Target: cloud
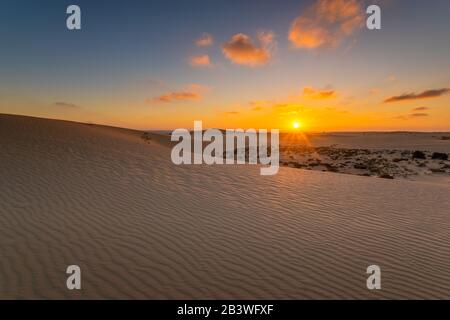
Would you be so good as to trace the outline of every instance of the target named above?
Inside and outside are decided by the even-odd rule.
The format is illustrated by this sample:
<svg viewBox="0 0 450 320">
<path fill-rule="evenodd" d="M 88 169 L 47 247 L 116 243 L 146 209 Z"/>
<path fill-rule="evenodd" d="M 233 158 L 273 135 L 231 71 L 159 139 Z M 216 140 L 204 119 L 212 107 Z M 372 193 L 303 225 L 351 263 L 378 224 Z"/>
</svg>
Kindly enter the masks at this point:
<svg viewBox="0 0 450 320">
<path fill-rule="evenodd" d="M 450 92 L 450 88 L 441 88 L 443 89 L 439 89 L 427 90 L 423 92 L 418 94 L 414 93 L 403 94 L 399 96 L 395 96 L 388 98 L 383 102 L 387 103 L 414 100 L 421 99 L 432 98 L 441 96 Z"/>
<path fill-rule="evenodd" d="M 60 107 L 69 108 L 73 109 L 71 108 L 79 108 L 81 107 L 75 104 L 66 102 L 55 102 L 54 105 Z"/>
<path fill-rule="evenodd" d="M 303 90 L 303 95 L 309 98 L 316 99 L 324 99 L 335 98 L 337 95 L 336 91 L 332 90 L 319 90 L 315 89 L 312 87 L 304 87 Z"/>
<path fill-rule="evenodd" d="M 274 105 L 273 103 L 273 108 L 278 109 L 284 109 L 289 108 L 292 106 L 288 103 L 275 103 Z"/>
<path fill-rule="evenodd" d="M 204 47 L 213 45 L 214 41 L 214 39 L 212 35 L 208 33 L 204 32 L 201 36 L 200 38 L 195 41 L 195 44 L 200 47 Z"/>
<path fill-rule="evenodd" d="M 185 86 L 185 87 L 187 90 L 196 92 L 200 93 L 204 93 L 209 91 L 212 89 L 208 86 L 203 85 L 201 84 L 195 83 L 191 83 Z"/>
<path fill-rule="evenodd" d="M 430 115 L 427 113 L 411 113 L 413 114 L 405 115 L 401 115 L 396 117 L 396 119 L 406 120 L 416 118 L 428 117 Z"/>
<path fill-rule="evenodd" d="M 273 32 L 269 31 L 265 31 L 258 34 L 258 44 L 255 44 L 253 40 L 248 35 L 241 33 L 234 35 L 230 40 L 223 44 L 222 51 L 227 58 L 235 64 L 244 65 L 252 67 L 256 67 L 265 65 L 270 61 L 275 45 L 275 36 Z"/>
<path fill-rule="evenodd" d="M 168 103 L 178 101 L 201 100 L 201 95 L 197 93 L 193 92 L 182 91 L 180 92 L 169 92 L 154 98 L 153 100 L 156 102 L 163 102 Z"/>
<path fill-rule="evenodd" d="M 420 117 L 426 117 L 430 115 L 426 113 L 414 113 L 409 115 L 409 116 L 413 118 Z"/>
<path fill-rule="evenodd" d="M 184 90 L 180 91 L 176 91 L 168 92 L 153 98 L 151 101 L 161 103 L 169 103 L 183 101 L 197 101 L 202 99 L 204 92 L 208 90 L 208 87 L 198 84 L 193 83 L 186 86 Z M 146 100 L 149 101 L 149 99 Z"/>
<path fill-rule="evenodd" d="M 228 111 L 224 113 L 230 115 L 236 115 L 240 113 L 237 111 Z"/>
<path fill-rule="evenodd" d="M 412 112 L 419 111 L 425 111 L 430 109 L 426 107 L 418 107 L 416 108 L 415 108 L 411 110 Z"/>
<path fill-rule="evenodd" d="M 361 6 L 361 3 L 356 0 L 318 0 L 309 7 L 291 23 L 288 37 L 296 48 L 300 48 L 313 49 L 326 46 L 336 47 L 344 38 L 349 36 L 363 26 L 364 17 L 364 13 Z"/>
<path fill-rule="evenodd" d="M 255 111 L 259 111 L 267 107 L 269 107 L 273 105 L 273 102 L 265 100 L 252 100 L 254 101 L 250 101 L 249 104 L 252 109 L 251 110 Z"/>
<path fill-rule="evenodd" d="M 210 60 L 209 55 L 206 54 L 202 55 L 193 56 L 189 59 L 189 63 L 191 66 L 198 67 L 211 67 L 213 66 Z"/>
</svg>

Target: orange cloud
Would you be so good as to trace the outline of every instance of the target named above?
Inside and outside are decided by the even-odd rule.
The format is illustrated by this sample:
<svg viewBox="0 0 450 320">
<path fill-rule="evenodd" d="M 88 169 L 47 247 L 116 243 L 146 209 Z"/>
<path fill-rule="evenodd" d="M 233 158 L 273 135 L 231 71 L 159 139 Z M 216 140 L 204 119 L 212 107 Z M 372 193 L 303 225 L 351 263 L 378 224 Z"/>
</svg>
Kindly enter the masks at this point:
<svg viewBox="0 0 450 320">
<path fill-rule="evenodd" d="M 154 98 L 155 103 L 156 102 L 163 102 L 168 103 L 176 101 L 182 101 L 197 100 L 201 99 L 201 95 L 197 93 L 193 92 L 170 92 L 165 94 L 164 94 Z"/>
<path fill-rule="evenodd" d="M 401 115 L 396 117 L 396 119 L 405 120 L 411 119 L 418 118 L 428 117 L 430 115 L 426 113 L 411 113 L 413 114 L 405 115 Z"/>
<path fill-rule="evenodd" d="M 416 108 L 415 108 L 411 110 L 412 112 L 419 111 L 426 111 L 430 109 L 426 107 L 418 107 Z"/>
<path fill-rule="evenodd" d="M 72 103 L 66 102 L 55 102 L 54 105 L 60 107 L 75 109 L 75 108 L 79 108 L 81 107 L 77 105 Z"/>
<path fill-rule="evenodd" d="M 395 96 L 388 98 L 383 102 L 387 103 L 414 100 L 430 98 L 438 97 L 443 95 L 446 94 L 450 93 L 450 88 L 443 88 L 441 89 L 437 89 L 427 90 L 423 92 L 418 94 L 414 93 L 403 94 L 399 96 Z"/>
<path fill-rule="evenodd" d="M 241 33 L 235 35 L 227 42 L 223 45 L 222 50 L 225 56 L 231 61 L 236 64 L 254 67 L 262 66 L 266 64 L 270 61 L 275 44 L 275 38 L 274 33 L 269 31 L 270 32 L 260 32 L 258 35 L 258 40 L 259 44 L 255 45 L 252 39 L 248 35 Z"/>
<path fill-rule="evenodd" d="M 210 60 L 209 55 L 205 54 L 206 55 L 201 55 L 193 56 L 189 59 L 189 63 L 191 66 L 200 67 L 212 67 L 212 64 Z"/>
<path fill-rule="evenodd" d="M 193 83 L 186 86 L 184 91 L 178 91 L 168 92 L 163 94 L 152 99 L 153 102 L 164 103 L 170 103 L 180 101 L 194 101 L 201 100 L 203 96 L 202 94 L 209 89 L 202 85 Z"/>
<path fill-rule="evenodd" d="M 414 113 L 409 116 L 411 117 L 425 117 L 430 116 L 426 113 Z"/>
<path fill-rule="evenodd" d="M 200 38 L 196 40 L 195 44 L 198 46 L 202 47 L 209 46 L 213 45 L 214 41 L 214 39 L 212 35 L 206 32 L 202 34 Z"/>
<path fill-rule="evenodd" d="M 298 48 L 314 49 L 324 46 L 336 46 L 346 37 L 350 36 L 358 29 L 363 26 L 364 14 L 360 3 L 356 0 L 317 0 L 314 4 L 307 8 L 305 12 L 296 18 L 292 23 L 289 32 L 289 40 Z"/>
<path fill-rule="evenodd" d="M 317 90 L 312 87 L 304 87 L 303 90 L 303 95 L 309 98 L 316 99 L 324 99 L 335 98 L 337 94 L 334 90 Z"/>
<path fill-rule="evenodd" d="M 211 87 L 196 83 L 192 83 L 185 86 L 185 87 L 187 91 L 191 91 L 196 92 L 202 94 L 200 93 L 205 93 L 211 90 Z"/>
<path fill-rule="evenodd" d="M 255 101 L 250 101 L 249 104 L 252 108 L 253 106 L 253 110 L 260 110 L 266 107 L 273 105 L 273 102 L 265 100 L 253 100 Z"/>
</svg>

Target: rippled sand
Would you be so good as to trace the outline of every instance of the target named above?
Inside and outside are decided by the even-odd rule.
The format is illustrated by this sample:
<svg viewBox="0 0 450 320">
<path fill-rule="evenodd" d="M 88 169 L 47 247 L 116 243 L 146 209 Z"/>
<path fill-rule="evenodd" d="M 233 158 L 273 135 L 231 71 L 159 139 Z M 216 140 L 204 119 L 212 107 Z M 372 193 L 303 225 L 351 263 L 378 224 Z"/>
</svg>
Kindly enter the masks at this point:
<svg viewBox="0 0 450 320">
<path fill-rule="evenodd" d="M 16 116 L 0 115 L 0 298 L 237 298 L 291 299 L 319 298 L 450 298 L 450 190 L 448 186 L 397 180 L 370 179 L 365 177 L 282 168 L 276 176 L 260 176 L 257 166 L 174 166 L 170 160 L 170 149 L 160 143 L 156 135 L 146 142 L 137 131 L 67 122 Z M 82 291 L 66 290 L 66 266 L 78 264 L 82 270 Z M 382 291 L 366 290 L 366 266 L 378 264 L 382 271 Z"/>
</svg>

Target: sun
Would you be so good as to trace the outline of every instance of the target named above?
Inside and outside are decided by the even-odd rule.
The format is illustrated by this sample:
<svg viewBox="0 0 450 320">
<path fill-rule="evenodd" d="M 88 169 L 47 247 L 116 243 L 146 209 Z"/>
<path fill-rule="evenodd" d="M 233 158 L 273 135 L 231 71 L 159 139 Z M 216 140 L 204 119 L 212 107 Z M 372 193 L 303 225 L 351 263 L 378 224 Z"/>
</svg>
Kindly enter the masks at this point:
<svg viewBox="0 0 450 320">
<path fill-rule="evenodd" d="M 293 121 L 292 126 L 294 129 L 298 129 L 301 128 L 302 125 L 301 122 L 297 121 Z"/>
</svg>

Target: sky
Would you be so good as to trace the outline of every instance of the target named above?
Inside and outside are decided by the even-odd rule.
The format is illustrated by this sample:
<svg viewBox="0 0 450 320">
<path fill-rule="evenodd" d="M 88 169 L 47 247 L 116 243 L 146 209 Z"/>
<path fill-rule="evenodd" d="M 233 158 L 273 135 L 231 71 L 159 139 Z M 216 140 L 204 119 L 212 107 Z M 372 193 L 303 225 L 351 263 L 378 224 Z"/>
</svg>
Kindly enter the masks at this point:
<svg viewBox="0 0 450 320">
<path fill-rule="evenodd" d="M 295 121 L 306 131 L 450 131 L 450 2 L 446 0 L 295 0 L 278 1 L 258 0 L 171 1 L 41 0 L 0 0 L 0 112 L 111 125 L 139 129 L 161 129 L 192 128 L 194 120 L 202 120 L 204 127 L 235 128 L 259 128 L 289 130 Z M 381 7 L 381 30 L 369 30 L 366 26 L 366 7 L 375 3 Z M 73 3 L 81 8 L 81 30 L 68 30 L 66 26 L 66 8 Z"/>
</svg>

